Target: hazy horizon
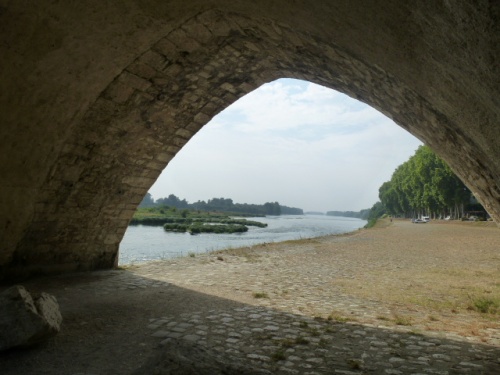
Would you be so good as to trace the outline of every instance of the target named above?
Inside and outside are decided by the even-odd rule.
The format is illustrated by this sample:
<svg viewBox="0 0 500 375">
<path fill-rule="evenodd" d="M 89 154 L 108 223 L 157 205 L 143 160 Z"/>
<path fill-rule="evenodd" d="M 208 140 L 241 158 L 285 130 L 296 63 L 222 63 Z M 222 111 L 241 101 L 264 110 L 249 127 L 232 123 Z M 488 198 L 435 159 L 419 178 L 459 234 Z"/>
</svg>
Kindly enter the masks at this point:
<svg viewBox="0 0 500 375">
<path fill-rule="evenodd" d="M 374 109 L 343 94 L 312 83 L 290 79 L 281 79 L 264 85 L 240 99 L 216 116 L 206 125 L 184 146 L 170 163 L 149 191 L 155 200 L 173 194 L 190 202 L 215 198 L 230 198 L 236 203 L 260 204 L 277 201 L 282 205 L 301 208 L 305 211 L 357 211 L 371 207 L 378 199 L 378 188 L 390 178 L 396 167 L 407 160 L 422 143 L 391 120 Z"/>
</svg>

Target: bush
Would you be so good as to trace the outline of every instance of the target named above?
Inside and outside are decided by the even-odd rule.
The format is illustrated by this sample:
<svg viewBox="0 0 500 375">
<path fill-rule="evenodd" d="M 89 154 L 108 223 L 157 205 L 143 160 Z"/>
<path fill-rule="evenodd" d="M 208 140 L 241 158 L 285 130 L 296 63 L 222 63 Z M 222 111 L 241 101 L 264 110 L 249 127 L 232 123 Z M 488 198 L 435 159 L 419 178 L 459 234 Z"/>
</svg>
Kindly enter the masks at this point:
<svg viewBox="0 0 500 375">
<path fill-rule="evenodd" d="M 231 224 L 227 225 L 223 224 L 210 225 L 196 224 L 189 227 L 188 231 L 192 234 L 205 233 L 240 233 L 248 231 L 247 227 L 243 225 L 235 225 Z"/>
<path fill-rule="evenodd" d="M 173 223 L 169 224 L 164 224 L 164 226 L 163 227 L 165 231 L 174 232 L 185 232 L 188 230 L 189 226 L 190 225 L 185 224 Z"/>
<path fill-rule="evenodd" d="M 376 224 L 378 219 L 377 218 L 373 218 L 368 221 L 368 223 L 363 227 L 367 229 L 369 228 L 372 228 Z"/>
</svg>

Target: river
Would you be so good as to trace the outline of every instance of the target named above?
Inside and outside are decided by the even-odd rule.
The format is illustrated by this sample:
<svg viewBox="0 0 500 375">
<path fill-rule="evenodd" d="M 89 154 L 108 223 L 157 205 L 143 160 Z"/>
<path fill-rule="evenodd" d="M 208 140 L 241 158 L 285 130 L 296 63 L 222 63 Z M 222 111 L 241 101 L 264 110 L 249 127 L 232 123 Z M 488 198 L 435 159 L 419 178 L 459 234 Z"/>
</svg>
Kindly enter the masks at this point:
<svg viewBox="0 0 500 375">
<path fill-rule="evenodd" d="M 278 242 L 288 240 L 317 237 L 332 234 L 339 234 L 353 231 L 364 226 L 366 221 L 354 218 L 320 215 L 284 215 L 253 218 L 248 219 L 267 223 L 269 227 L 263 228 L 249 227 L 248 232 L 236 234 L 217 234 L 205 233 L 194 235 L 183 233 L 175 233 L 165 232 L 161 226 L 129 226 L 121 243 L 119 261 L 120 265 L 134 264 L 154 260 L 165 259 L 188 255 L 190 253 L 204 253 L 209 251 L 246 246 L 262 243 Z"/>
</svg>

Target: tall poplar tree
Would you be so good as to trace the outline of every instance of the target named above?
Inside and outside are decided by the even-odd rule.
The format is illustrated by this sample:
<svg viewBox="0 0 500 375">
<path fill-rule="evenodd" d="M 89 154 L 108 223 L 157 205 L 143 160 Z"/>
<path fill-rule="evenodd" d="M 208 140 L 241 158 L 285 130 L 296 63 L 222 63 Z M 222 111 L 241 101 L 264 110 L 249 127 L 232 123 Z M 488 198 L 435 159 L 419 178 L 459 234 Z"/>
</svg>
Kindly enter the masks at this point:
<svg viewBox="0 0 500 375">
<path fill-rule="evenodd" d="M 454 218 L 460 218 L 464 212 L 464 205 L 470 202 L 471 192 L 453 172 L 448 165 L 426 146 L 420 146 L 415 153 L 409 160 L 398 167 L 393 174 L 390 181 L 385 182 L 379 189 L 379 198 L 390 214 L 395 215 L 402 215 L 406 217 L 414 217 L 423 215 L 437 217 L 450 215 Z"/>
</svg>

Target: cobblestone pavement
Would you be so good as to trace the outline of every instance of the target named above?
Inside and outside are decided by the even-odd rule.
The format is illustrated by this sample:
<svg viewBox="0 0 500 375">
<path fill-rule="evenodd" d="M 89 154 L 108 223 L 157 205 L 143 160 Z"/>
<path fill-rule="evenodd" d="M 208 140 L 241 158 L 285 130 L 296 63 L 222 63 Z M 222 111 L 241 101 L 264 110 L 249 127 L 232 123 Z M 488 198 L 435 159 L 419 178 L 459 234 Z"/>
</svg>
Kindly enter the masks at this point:
<svg viewBox="0 0 500 375">
<path fill-rule="evenodd" d="M 259 369 L 266 370 L 270 374 L 301 374 L 306 375 L 331 374 L 500 374 L 500 345 L 486 345 L 471 337 L 465 338 L 451 332 L 422 332 L 416 327 L 393 326 L 387 327 L 376 324 L 356 322 L 357 318 L 391 313 L 387 307 L 378 306 L 373 301 L 371 305 L 340 295 L 340 306 L 331 301 L 321 301 L 316 296 L 305 296 L 297 301 L 289 300 L 288 309 L 283 299 L 277 303 L 281 309 L 270 308 L 270 298 L 253 298 L 253 304 L 238 308 L 218 309 L 152 318 L 147 328 L 160 345 L 165 345 L 174 340 L 181 340 L 210 349 L 214 355 L 229 357 L 234 361 Z M 105 296 L 117 288 L 133 293 L 140 289 L 177 287 L 173 283 L 115 271 L 115 275 L 102 284 L 98 292 Z M 195 279 L 198 267 L 192 267 L 192 259 L 187 258 L 139 267 L 141 273 L 146 271 L 151 277 L 154 273 L 152 269 L 163 270 L 155 277 L 165 279 L 166 264 L 175 266 L 180 275 L 184 275 L 183 284 L 204 284 L 208 279 Z M 320 306 L 316 311 L 334 309 L 341 312 L 343 306 L 352 313 L 353 318 L 349 319 L 343 315 L 330 315 L 325 318 L 304 314 L 298 307 L 307 306 L 312 309 L 316 303 Z M 245 290 L 263 286 L 257 283 L 244 288 Z M 242 286 L 233 285 L 237 290 Z M 211 274 L 204 274 L 209 279 Z"/>
<path fill-rule="evenodd" d="M 361 374 L 365 373 L 406 374 L 497 374 L 500 369 L 500 348 L 486 347 L 452 340 L 377 328 L 369 325 L 349 324 L 280 312 L 261 307 L 248 307 L 224 311 L 210 311 L 206 313 L 183 314 L 176 317 L 164 317 L 151 321 L 150 327 L 153 336 L 167 343 L 172 339 L 181 339 L 211 348 L 215 352 L 237 358 L 242 362 L 247 361 L 253 367 L 266 369 L 275 374 Z"/>
<path fill-rule="evenodd" d="M 305 248 L 310 241 L 298 246 L 286 245 L 272 246 L 269 252 L 264 245 L 255 251 L 236 250 L 150 263 L 130 268 L 130 273 L 118 273 L 108 288 L 102 288 L 100 293 L 112 293 L 114 289 L 131 290 L 177 286 L 245 303 L 245 307 L 189 313 L 152 319 L 148 328 L 159 343 L 166 344 L 171 340 L 182 340 L 209 348 L 219 355 L 225 355 L 277 374 L 360 374 L 364 373 L 397 374 L 500 374 L 500 330 L 498 324 L 487 325 L 474 335 L 458 333 L 460 327 L 473 324 L 476 317 L 467 312 L 448 314 L 446 321 L 455 329 L 432 329 L 432 320 L 442 320 L 438 314 L 429 321 L 429 313 L 410 306 L 384 303 L 343 293 L 336 280 L 356 277 L 351 258 L 345 260 L 337 253 L 335 264 L 327 260 L 317 247 Z M 343 244 L 368 241 L 366 232 L 358 236 L 332 237 L 316 240 Z M 368 260 L 362 267 L 371 267 Z M 398 267 L 397 262 L 386 267 Z"/>
<path fill-rule="evenodd" d="M 363 253 L 373 238 L 373 232 L 363 231 L 357 234 L 304 241 L 258 246 L 251 249 L 239 249 L 130 266 L 122 270 L 93 272 L 90 276 L 93 282 L 76 282 L 58 292 L 57 280 L 47 291 L 54 293 L 63 303 L 72 296 L 92 294 L 97 303 L 118 295 L 120 299 L 158 291 L 157 298 L 165 298 L 164 311 L 156 311 L 141 328 L 160 351 L 179 341 L 195 347 L 205 348 L 213 357 L 230 359 L 240 365 L 258 369 L 267 374 L 473 374 L 500 374 L 500 326 L 494 318 L 487 324 L 478 324 L 479 315 L 467 311 L 445 312 L 432 312 L 405 304 L 389 303 L 347 293 L 341 281 L 361 278 L 359 271 L 382 266 L 388 277 L 392 277 L 391 270 L 411 271 L 411 265 L 418 263 L 421 256 L 403 261 L 392 254 L 390 263 L 380 253 L 372 256 Z M 210 306 L 198 303 L 196 308 L 176 312 L 168 306 L 168 297 L 175 294 L 185 296 L 187 305 L 200 296 L 211 296 Z M 485 266 L 498 267 L 491 256 Z M 389 243 L 399 240 L 393 232 Z M 92 371 L 96 375 L 113 373 Z M 339 249 L 347 249 L 343 254 Z"/>
</svg>

